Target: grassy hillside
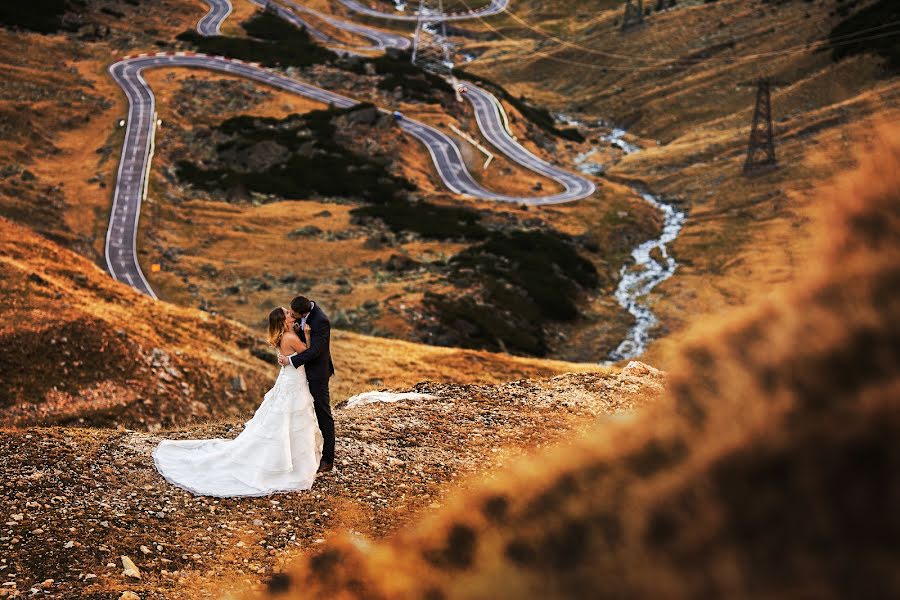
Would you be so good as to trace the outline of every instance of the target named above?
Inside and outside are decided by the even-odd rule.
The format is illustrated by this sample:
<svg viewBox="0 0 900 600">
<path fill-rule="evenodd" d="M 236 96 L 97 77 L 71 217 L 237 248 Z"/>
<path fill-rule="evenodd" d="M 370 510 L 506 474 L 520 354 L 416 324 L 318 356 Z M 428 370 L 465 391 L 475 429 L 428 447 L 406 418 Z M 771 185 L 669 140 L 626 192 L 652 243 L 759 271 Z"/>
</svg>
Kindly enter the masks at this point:
<svg viewBox="0 0 900 600">
<path fill-rule="evenodd" d="M 657 337 L 680 331 L 698 314 L 708 314 L 746 303 L 755 293 L 788 283 L 809 258 L 809 223 L 820 207 L 810 191 L 818 183 L 855 164 L 850 150 L 878 121 L 900 118 L 900 82 L 894 64 L 898 37 L 889 23 L 896 20 L 896 3 L 871 0 L 806 2 L 753 0 L 681 1 L 661 12 L 653 1 L 644 3 L 648 10 L 643 26 L 621 32 L 623 2 L 599 0 L 571 5 L 524 0 L 513 5 L 509 14 L 471 27 L 493 32 L 497 40 L 476 43 L 480 58 L 465 68 L 506 86 L 512 95 L 524 95 L 590 123 L 597 119 L 629 129 L 643 152 L 605 161 L 607 178 L 623 181 L 638 181 L 688 212 L 687 224 L 669 251 L 681 265 L 675 276 L 656 289 L 650 301 L 661 321 Z M 775 81 L 772 97 L 779 170 L 753 178 L 744 178 L 742 171 L 756 91 L 755 81 L 763 75 Z M 665 347 L 656 347 L 649 356 L 654 360 L 663 359 Z"/>
<path fill-rule="evenodd" d="M 261 312 L 282 294 L 309 293 L 331 308 L 341 326 L 354 331 L 438 344 L 562 357 L 577 361 L 596 361 L 618 343 L 628 326 L 627 315 L 609 298 L 620 267 L 635 241 L 652 235 L 658 227 L 658 216 L 623 185 L 604 184 L 594 198 L 576 205 L 534 210 L 452 197 L 438 180 L 427 151 L 380 114 L 370 120 L 361 113 L 316 122 L 318 139 L 260 140 L 228 148 L 222 158 L 212 151 L 223 142 L 217 126 L 230 118 L 277 119 L 327 108 L 291 94 L 254 86 L 245 80 L 190 68 L 146 71 L 163 125 L 157 132 L 152 176 L 139 239 L 140 260 L 163 265 L 151 282 L 164 298 L 184 306 L 205 308 L 256 327 Z M 185 49 L 194 44 L 221 44 L 207 51 L 263 51 L 275 63 L 287 38 L 299 33 L 268 16 L 260 16 L 248 2 L 238 3 L 223 30 L 228 37 L 209 41 L 185 35 L 203 13 L 193 2 L 171 0 L 155 8 L 113 1 L 86 5 L 81 19 L 99 26 L 102 36 L 77 28 L 50 35 L 0 28 L 7 65 L 16 64 L 15 48 L 27 45 L 32 49 L 17 68 L 4 67 L 6 93 L 0 100 L 8 125 L 0 130 L 0 211 L 7 216 L 103 265 L 103 243 L 123 130 L 118 123 L 125 113 L 124 96 L 105 71 L 110 61 L 121 55 L 159 49 Z M 575 288 L 564 283 L 566 307 L 576 302 L 581 317 L 562 321 L 545 320 L 536 330 L 515 314 L 516 326 L 504 329 L 473 321 L 460 328 L 458 314 L 434 307 L 457 305 L 474 285 L 488 302 L 487 315 L 507 314 L 509 308 L 528 310 L 542 290 L 516 277 L 452 277 L 451 257 L 477 242 L 523 232 L 566 244 L 595 265 L 600 285 Z M 291 67 L 287 74 L 404 113 L 445 129 L 450 123 L 480 138 L 467 103 L 456 104 L 448 86 L 412 70 L 406 54 L 340 61 L 325 52 L 304 68 Z M 553 193 L 559 186 L 497 156 L 486 169 L 482 152 L 465 142 L 461 152 L 477 180 L 498 191 L 516 194 Z M 518 139 L 544 159 L 553 160 L 557 150 L 546 110 L 525 102 L 509 106 Z M 301 246 L 322 265 L 314 277 L 297 273 L 295 265 L 273 265 L 266 257 Z M 525 302 L 509 307 L 496 291 L 512 285 Z M 282 199 L 303 201 L 309 209 L 255 206 Z M 292 163 L 273 164 L 272 149 L 291 147 Z M 396 198 L 403 179 L 416 185 L 410 203 Z M 235 247 L 259 250 L 235 264 Z M 187 186 L 177 176 L 178 163 L 197 185 Z M 524 264 L 529 258 L 506 254 L 490 256 Z M 234 174 L 228 165 L 248 159 L 244 173 Z M 439 300 L 426 306 L 426 290 Z M 356 156 L 336 151 L 334 141 Z M 589 332 L 580 338 L 570 335 L 581 328 Z M 519 330 L 530 328 L 525 344 Z M 315 158 L 324 147 L 330 156 Z"/>
<path fill-rule="evenodd" d="M 254 410 L 277 374 L 273 351 L 265 346 L 263 326 L 250 329 L 222 317 L 154 301 L 115 281 L 88 260 L 6 219 L 0 218 L 0 273 L 6 283 L 0 291 L 0 396 L 0 425 L 60 424 L 111 425 L 146 428 L 243 416 Z M 333 352 L 339 373 L 332 382 L 332 397 L 336 403 L 359 391 L 416 384 L 420 381 L 489 382 L 573 372 L 599 371 L 596 366 L 518 358 L 484 352 L 436 348 L 337 331 L 333 335 Z M 280 303 L 273 301 L 261 314 Z M 282 305 L 291 299 L 286 293 Z"/>
</svg>

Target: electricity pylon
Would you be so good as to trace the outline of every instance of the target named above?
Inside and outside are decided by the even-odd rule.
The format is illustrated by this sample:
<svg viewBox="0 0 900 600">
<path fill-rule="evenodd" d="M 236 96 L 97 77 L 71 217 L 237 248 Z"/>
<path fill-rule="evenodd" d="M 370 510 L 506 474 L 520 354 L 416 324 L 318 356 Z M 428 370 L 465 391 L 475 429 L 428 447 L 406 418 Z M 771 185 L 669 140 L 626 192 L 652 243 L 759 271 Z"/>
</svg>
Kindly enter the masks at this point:
<svg viewBox="0 0 900 600">
<path fill-rule="evenodd" d="M 757 95 L 746 160 L 743 173 L 748 174 L 777 167 L 777 161 L 775 153 L 774 138 L 770 92 L 770 80 L 762 77 L 757 83 Z"/>
<path fill-rule="evenodd" d="M 412 62 L 424 70 L 443 77 L 451 77 L 452 71 L 452 63 L 450 59 L 450 44 L 447 36 L 446 21 L 442 18 L 444 14 L 442 0 L 421 0 L 419 4 L 412 56 Z"/>
<path fill-rule="evenodd" d="M 644 17 L 644 11 L 643 0 L 630 0 L 626 0 L 624 11 L 624 16 L 621 29 L 623 31 L 642 24 Z"/>
</svg>

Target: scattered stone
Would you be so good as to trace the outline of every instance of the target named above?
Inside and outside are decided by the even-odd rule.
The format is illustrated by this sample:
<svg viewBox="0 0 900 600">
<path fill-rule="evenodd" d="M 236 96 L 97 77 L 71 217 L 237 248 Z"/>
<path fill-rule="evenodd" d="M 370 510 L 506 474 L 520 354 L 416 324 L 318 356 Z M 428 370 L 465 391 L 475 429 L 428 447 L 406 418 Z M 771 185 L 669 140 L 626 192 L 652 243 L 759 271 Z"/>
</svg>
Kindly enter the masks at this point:
<svg viewBox="0 0 900 600">
<path fill-rule="evenodd" d="M 139 595 L 129 590 L 123 592 L 119 598 L 119 600 L 141 600 Z"/>
<path fill-rule="evenodd" d="M 421 264 L 407 256 L 396 254 L 392 254 L 385 265 L 385 270 L 393 272 L 400 272 L 412 270 L 418 268 Z"/>
<path fill-rule="evenodd" d="M 123 567 L 123 574 L 128 577 L 136 578 L 137 579 L 141 579 L 141 574 L 138 568 L 132 560 L 128 556 L 122 555 L 121 559 Z"/>
<path fill-rule="evenodd" d="M 627 382 L 616 372 L 573 374 L 545 380 L 522 380 L 498 386 L 424 383 L 405 391 L 428 395 L 432 399 L 363 404 L 352 409 L 340 409 L 339 468 L 328 477 L 317 479 L 313 492 L 240 502 L 195 497 L 162 481 L 155 472 L 150 454 L 161 436 L 122 428 L 100 433 L 96 430 L 59 428 L 50 438 L 44 429 L 7 433 L 0 441 L 0 456 L 13 456 L 27 468 L 3 484 L 7 491 L 7 518 L 25 532 L 39 525 L 48 532 L 38 539 L 45 548 L 30 542 L 0 550 L 0 573 L 24 589 L 52 573 L 42 570 L 38 553 L 54 554 L 63 574 L 46 594 L 61 598 L 89 596 L 84 590 L 93 588 L 97 597 L 134 599 L 123 591 L 129 586 L 144 597 L 174 597 L 185 573 L 210 566 L 220 574 L 240 573 L 258 581 L 257 571 L 278 572 L 283 550 L 322 546 L 339 510 L 334 498 L 356 497 L 362 511 L 416 511 L 442 501 L 440 487 L 488 455 L 491 465 L 501 469 L 506 458 L 498 449 L 551 443 L 570 430 L 572 415 L 588 418 L 634 408 L 643 396 L 621 402 L 619 390 L 651 386 L 665 375 L 635 363 L 625 369 Z M 188 438 L 234 437 L 241 427 L 237 414 L 231 422 L 212 422 L 166 432 L 165 436 Z M 379 518 L 365 525 L 364 535 L 381 536 L 389 532 L 394 521 Z M 156 352 L 153 357 L 162 373 L 179 358 Z M 133 551 L 136 546 L 143 570 L 125 555 L 115 564 L 116 552 Z M 186 377 L 201 377 L 201 367 L 179 366 Z M 45 475 L 37 485 L 28 475 L 39 468 Z M 2 562 L 10 553 L 24 556 L 20 563 Z M 100 570 L 95 579 L 85 575 L 90 569 Z M 23 512 L 27 500 L 42 498 Z M 122 532 L 123 522 L 131 528 L 126 538 Z M 66 460 L 79 468 L 66 468 Z M 228 390 L 234 380 L 228 373 Z"/>
<path fill-rule="evenodd" d="M 49 285 L 48 281 L 36 273 L 29 273 L 28 280 L 39 285 L 44 286 Z"/>
<path fill-rule="evenodd" d="M 318 227 L 314 225 L 308 225 L 303 227 L 296 229 L 288 233 L 287 236 L 290 239 L 296 239 L 304 237 L 310 237 L 318 235 L 322 233 L 322 230 Z"/>
</svg>

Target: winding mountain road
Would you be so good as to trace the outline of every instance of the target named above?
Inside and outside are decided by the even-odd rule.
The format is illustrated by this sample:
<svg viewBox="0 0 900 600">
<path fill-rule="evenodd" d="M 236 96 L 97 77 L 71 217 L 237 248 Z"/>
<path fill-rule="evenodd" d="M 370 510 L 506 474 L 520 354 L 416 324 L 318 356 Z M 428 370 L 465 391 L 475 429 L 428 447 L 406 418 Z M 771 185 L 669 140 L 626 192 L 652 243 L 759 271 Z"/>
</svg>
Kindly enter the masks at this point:
<svg viewBox="0 0 900 600">
<path fill-rule="evenodd" d="M 504 12 L 509 4 L 509 0 L 492 0 L 489 4 L 481 8 L 463 12 L 440 15 L 435 14 L 429 17 L 431 21 L 455 21 L 486 17 Z M 388 13 L 367 7 L 357 0 L 339 0 L 343 5 L 352 11 L 366 16 L 397 21 L 418 21 L 417 14 L 406 14 Z"/>
<path fill-rule="evenodd" d="M 220 35 L 220 28 L 225 19 L 232 13 L 232 5 L 230 0 L 212 0 L 207 3 L 211 5 L 208 13 L 201 18 L 197 25 L 197 30 L 201 35 L 208 36 L 215 36 Z"/>
<path fill-rule="evenodd" d="M 247 78 L 327 104 L 344 108 L 356 105 L 358 101 L 291 78 L 257 64 L 223 57 L 187 52 L 166 52 L 125 57 L 109 67 L 110 74 L 127 96 L 129 103 L 125 134 L 105 247 L 107 265 L 112 277 L 156 298 L 141 269 L 136 255 L 136 241 L 142 201 L 146 195 L 156 117 L 154 96 L 142 74 L 145 69 L 183 67 L 208 69 Z M 497 193 L 485 188 L 476 181 L 466 167 L 457 141 L 438 129 L 406 117 L 397 121 L 400 128 L 422 142 L 430 153 L 438 174 L 448 189 L 455 193 L 482 199 L 520 204 L 539 205 L 569 202 L 590 196 L 596 189 L 594 183 L 580 176 L 560 169 L 535 156 L 513 139 L 503 125 L 502 107 L 493 94 L 466 82 L 469 91 L 464 95 L 473 106 L 479 127 L 487 140 L 514 161 L 561 184 L 565 190 L 549 196 L 520 197 Z M 231 11 L 229 0 L 208 0 L 211 10 L 198 22 L 198 30 L 205 35 L 214 35 Z M 368 37 L 384 47 L 396 47 L 409 39 L 354 24 L 355 33 Z M 331 23 L 339 28 L 349 24 L 333 18 Z M 503 0 L 492 2 L 489 8 L 508 4 Z"/>
<path fill-rule="evenodd" d="M 388 48 L 396 48 L 402 50 L 410 49 L 413 41 L 409 37 L 351 22 L 342 20 L 327 14 L 301 5 L 291 0 L 282 0 L 285 6 L 296 12 L 312 15 L 333 26 L 369 39 L 375 42 L 373 46 L 356 48 L 357 50 L 368 51 L 382 51 Z M 333 44 L 342 45 L 340 41 L 334 39 Z"/>
</svg>

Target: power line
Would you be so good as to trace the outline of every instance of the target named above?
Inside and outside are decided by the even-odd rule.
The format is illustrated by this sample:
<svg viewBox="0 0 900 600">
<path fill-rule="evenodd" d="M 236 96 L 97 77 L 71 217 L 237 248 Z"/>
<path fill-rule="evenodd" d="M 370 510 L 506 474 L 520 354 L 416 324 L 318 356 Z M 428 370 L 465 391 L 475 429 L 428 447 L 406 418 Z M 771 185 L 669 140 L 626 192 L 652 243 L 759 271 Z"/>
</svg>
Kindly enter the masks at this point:
<svg viewBox="0 0 900 600">
<path fill-rule="evenodd" d="M 847 36 L 855 38 L 835 43 L 828 40 L 821 41 L 772 52 L 738 56 L 731 58 L 686 59 L 688 58 L 656 59 L 668 62 L 664 64 L 649 66 L 633 66 L 601 65 L 563 58 L 540 50 L 531 50 L 529 54 L 564 64 L 597 70 L 637 72 L 646 71 L 658 71 L 681 67 L 691 67 L 693 63 L 702 64 L 714 64 L 718 61 L 723 64 L 736 64 L 777 55 L 803 54 L 824 47 L 836 47 L 866 41 L 896 36 L 900 33 L 899 29 L 877 35 L 860 37 Z M 488 28 L 502 38 L 514 42 L 521 42 L 521 40 L 508 36 L 479 17 Z M 890 25 L 900 23 L 899 21 Z"/>
<path fill-rule="evenodd" d="M 768 52 L 729 57 L 689 58 L 662 58 L 658 56 L 628 55 L 608 52 L 579 45 L 559 38 L 529 23 L 511 11 L 505 13 L 525 28 L 561 45 L 584 52 L 622 60 L 644 60 L 659 63 L 658 65 L 623 66 L 611 65 L 600 65 L 564 58 L 539 50 L 532 50 L 530 54 L 565 64 L 598 70 L 619 71 L 656 71 L 683 66 L 690 66 L 694 63 L 700 64 L 721 63 L 740 63 L 762 58 L 811 52 L 820 48 L 841 46 L 859 42 L 885 38 L 900 34 L 900 29 L 893 30 L 876 35 L 859 37 L 863 34 L 899 25 L 900 20 L 890 22 L 827 40 L 821 40 Z M 511 41 L 520 42 L 521 40 L 510 37 L 492 25 L 483 17 L 475 17 L 490 30 L 502 38 Z"/>
<path fill-rule="evenodd" d="M 811 44 L 819 45 L 824 44 L 828 45 L 834 40 L 841 40 L 847 38 L 854 38 L 862 34 L 867 33 L 900 24 L 900 20 L 893 21 L 840 36 L 827 40 L 821 40 L 787 48 L 776 51 L 746 55 L 729 59 L 724 57 L 720 58 L 697 59 L 681 58 L 662 59 L 656 56 L 629 54 L 620 54 L 594 49 L 567 41 L 529 23 L 508 9 L 505 13 L 527 29 L 560 44 L 589 53 L 615 58 L 630 60 L 637 59 L 658 62 L 666 61 L 689 62 L 707 62 L 711 60 L 737 60 L 743 58 L 765 57 L 787 52 L 791 53 L 795 49 L 807 50 Z M 490 27 L 490 25 L 481 18 L 480 20 Z M 783 28 L 789 24 L 781 23 Z"/>
<path fill-rule="evenodd" d="M 412 63 L 426 71 L 440 76 L 449 78 L 452 74 L 452 62 L 450 61 L 449 44 L 446 27 L 446 20 L 439 18 L 444 15 L 442 0 L 421 0 L 417 13 L 417 24 L 415 32 L 412 56 Z"/>
</svg>

